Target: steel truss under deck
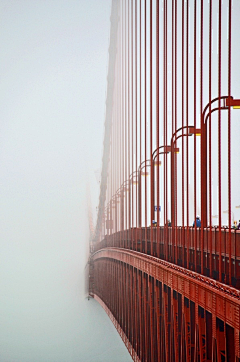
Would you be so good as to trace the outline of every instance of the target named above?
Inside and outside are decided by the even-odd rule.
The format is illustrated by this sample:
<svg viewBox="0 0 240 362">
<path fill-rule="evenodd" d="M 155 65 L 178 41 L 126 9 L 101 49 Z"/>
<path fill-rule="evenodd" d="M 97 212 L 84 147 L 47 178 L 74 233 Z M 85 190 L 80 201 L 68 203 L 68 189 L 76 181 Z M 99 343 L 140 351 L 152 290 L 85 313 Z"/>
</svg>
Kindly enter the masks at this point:
<svg viewBox="0 0 240 362">
<path fill-rule="evenodd" d="M 97 222 L 90 246 L 89 271 L 89 294 L 99 302 L 112 320 L 134 361 L 188 362 L 221 361 L 240 362 L 240 232 L 233 225 L 240 208 L 239 179 L 239 111 L 232 110 L 240 107 L 240 85 L 239 63 L 234 55 L 240 53 L 240 29 L 239 24 L 240 2 L 235 0 L 112 0 L 112 6 L 105 130 L 100 193 Z"/>
</svg>

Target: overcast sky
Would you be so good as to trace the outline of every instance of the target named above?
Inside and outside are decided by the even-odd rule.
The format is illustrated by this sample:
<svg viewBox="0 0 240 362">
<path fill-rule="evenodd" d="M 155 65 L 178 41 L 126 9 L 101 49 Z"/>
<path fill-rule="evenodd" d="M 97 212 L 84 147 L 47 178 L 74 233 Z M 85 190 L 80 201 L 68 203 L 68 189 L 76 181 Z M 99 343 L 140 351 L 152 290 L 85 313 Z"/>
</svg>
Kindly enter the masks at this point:
<svg viewBox="0 0 240 362">
<path fill-rule="evenodd" d="M 107 75 L 111 4 L 111 0 L 0 0 L 0 46 L 1 50 L 0 65 L 0 107 L 1 111 L 0 134 L 0 322 L 0 361 L 33 361 L 29 355 L 31 347 L 40 361 L 61 361 L 56 357 L 46 359 L 42 351 L 49 348 L 40 343 L 38 353 L 34 342 L 46 334 L 61 346 L 61 339 L 58 334 L 53 336 L 60 327 L 59 317 L 69 308 L 69 303 L 79 297 L 82 286 L 81 276 L 85 260 L 85 245 L 88 228 L 86 201 L 86 183 L 90 182 L 92 190 L 92 202 L 94 210 L 98 203 L 98 193 L 99 189 L 94 172 L 101 167 L 102 148 L 104 127 L 106 79 Z M 71 329 L 71 323 L 67 322 L 66 328 Z M 51 320 L 49 325 L 44 322 Z"/>
</svg>

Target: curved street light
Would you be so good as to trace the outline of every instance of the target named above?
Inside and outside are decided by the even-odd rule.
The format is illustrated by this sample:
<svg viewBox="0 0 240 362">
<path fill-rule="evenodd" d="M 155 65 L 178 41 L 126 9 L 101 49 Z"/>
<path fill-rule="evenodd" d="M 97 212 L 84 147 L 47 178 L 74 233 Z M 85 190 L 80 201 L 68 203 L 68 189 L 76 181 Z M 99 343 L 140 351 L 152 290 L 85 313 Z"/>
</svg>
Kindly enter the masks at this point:
<svg viewBox="0 0 240 362">
<path fill-rule="evenodd" d="M 171 156 L 171 223 L 173 232 L 172 233 L 172 245 L 176 246 L 176 234 L 175 229 L 177 225 L 177 221 L 176 223 L 177 217 L 177 179 L 176 181 L 177 176 L 175 160 L 175 153 L 179 153 L 179 148 L 174 147 L 179 138 L 188 137 L 194 135 L 201 135 L 201 130 L 197 128 L 194 128 L 196 127 L 191 125 L 189 126 L 185 126 L 178 128 L 172 136 L 171 141 L 171 151 L 172 149 Z M 187 265 L 189 265 L 189 244 L 187 241 Z M 173 258 L 175 263 L 175 259 L 179 257 L 175 255 L 176 250 L 174 246 L 174 252 Z M 176 135 L 181 131 L 183 132 L 179 135 Z M 187 231 L 189 226 L 187 221 Z M 184 134 L 183 131 L 187 131 Z M 187 202 L 187 206 L 188 208 L 188 204 Z M 195 224 L 196 226 L 196 222 L 195 220 Z"/>
<path fill-rule="evenodd" d="M 235 99 L 231 96 L 220 96 L 222 97 L 217 97 L 211 100 L 205 107 L 202 113 L 201 118 L 201 131 L 202 135 L 201 140 L 201 223 L 203 227 L 207 227 L 207 168 L 208 164 L 207 151 L 207 120 L 211 121 L 211 114 L 216 111 L 231 109 L 229 107 L 240 108 L 240 99 Z M 211 108 L 211 105 L 218 101 L 218 106 L 214 108 Z M 223 101 L 223 104 L 221 105 L 220 101 Z M 211 226 L 211 219 L 210 224 Z"/>
<path fill-rule="evenodd" d="M 207 104 L 202 113 L 201 118 L 201 129 L 202 133 L 201 142 L 201 223 L 202 229 L 207 226 L 207 169 L 208 165 L 207 150 L 207 120 L 209 119 L 211 125 L 211 114 L 216 111 L 227 110 L 227 108 L 230 112 L 230 107 L 240 108 L 240 99 L 235 99 L 231 96 L 221 96 L 213 99 Z M 210 234 L 210 276 L 212 276 L 212 236 L 211 231 Z M 231 234 L 229 231 L 229 262 L 231 259 Z M 219 226 L 221 226 L 221 205 L 219 202 Z M 219 234 L 219 255 L 221 255 L 221 231 Z M 230 189 L 228 190 L 229 210 L 231 211 Z M 211 197 L 210 199 L 210 232 L 212 226 L 211 213 Z M 229 269 L 229 274 L 230 286 L 231 284 L 231 262 L 230 261 Z M 219 266 L 219 271 L 220 277 L 222 274 L 222 264 L 220 261 Z M 211 105 L 218 100 L 218 106 L 212 109 Z M 203 231 L 201 234 L 201 247 L 203 251 Z M 201 263 L 201 272 L 203 272 L 203 257 Z M 231 212 L 229 212 L 229 225 L 231 222 Z M 228 166 L 230 171 L 230 157 Z M 223 104 L 221 105 L 222 100 Z M 230 123 L 230 116 L 229 121 Z M 211 186 L 210 191 L 211 193 Z"/>
</svg>

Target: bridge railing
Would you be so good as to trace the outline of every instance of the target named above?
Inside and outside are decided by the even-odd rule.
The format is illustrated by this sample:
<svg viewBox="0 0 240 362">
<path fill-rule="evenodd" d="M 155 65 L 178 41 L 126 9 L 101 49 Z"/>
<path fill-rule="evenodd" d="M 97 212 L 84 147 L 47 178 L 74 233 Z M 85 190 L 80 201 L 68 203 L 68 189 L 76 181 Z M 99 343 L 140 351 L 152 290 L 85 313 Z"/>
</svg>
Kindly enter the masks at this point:
<svg viewBox="0 0 240 362">
<path fill-rule="evenodd" d="M 220 228 L 203 228 L 203 241 L 201 237 L 202 228 L 197 228 L 195 233 L 195 227 L 178 227 L 174 230 L 170 227 L 156 227 L 152 228 L 133 228 L 115 233 L 111 235 L 105 235 L 104 239 L 94 245 L 94 252 L 103 248 L 113 247 L 129 249 L 148 254 L 194 271 L 234 287 L 240 290 L 240 231 L 226 228 L 218 229 Z M 229 261 L 229 231 L 231 234 L 231 258 Z M 231 280 L 229 280 L 229 270 L 231 267 Z M 151 248 L 151 231 L 152 233 L 153 244 Z M 220 247 L 219 240 L 221 240 L 221 248 Z M 219 250 L 221 250 L 221 257 L 219 254 Z"/>
</svg>

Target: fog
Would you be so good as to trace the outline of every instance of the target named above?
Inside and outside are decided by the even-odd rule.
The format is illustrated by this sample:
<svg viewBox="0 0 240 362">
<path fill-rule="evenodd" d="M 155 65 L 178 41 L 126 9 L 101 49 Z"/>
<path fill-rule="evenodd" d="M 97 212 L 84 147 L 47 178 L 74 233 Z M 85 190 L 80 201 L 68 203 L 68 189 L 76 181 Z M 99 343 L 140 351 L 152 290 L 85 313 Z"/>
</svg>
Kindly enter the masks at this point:
<svg viewBox="0 0 240 362">
<path fill-rule="evenodd" d="M 101 167 L 102 144 L 104 128 L 105 98 L 110 22 L 111 1 L 85 0 L 0 0 L 1 27 L 0 38 L 1 55 L 0 60 L 1 77 L 0 96 L 1 119 L 0 128 L 0 286 L 0 361 L 8 362 L 41 361 L 105 361 L 108 350 L 112 348 L 99 326 L 110 328 L 116 339 L 115 330 L 99 305 L 93 301 L 84 300 L 83 273 L 86 260 L 88 235 L 86 184 L 90 184 L 93 210 L 97 206 L 99 187 L 93 172 Z M 93 350 L 98 341 L 102 344 L 102 350 Z"/>
</svg>

